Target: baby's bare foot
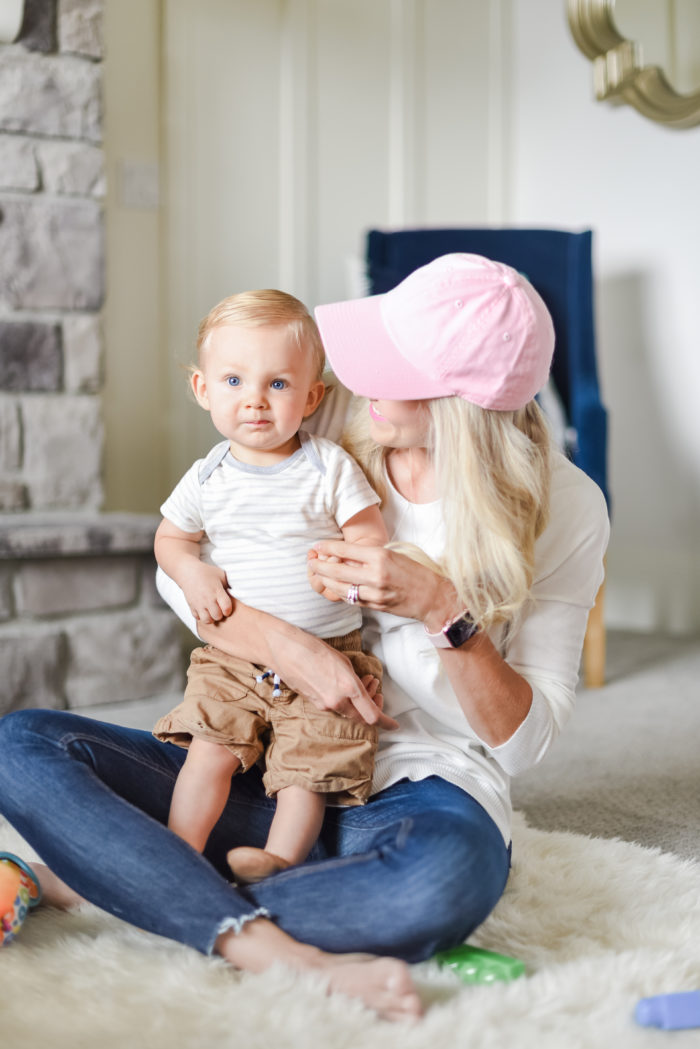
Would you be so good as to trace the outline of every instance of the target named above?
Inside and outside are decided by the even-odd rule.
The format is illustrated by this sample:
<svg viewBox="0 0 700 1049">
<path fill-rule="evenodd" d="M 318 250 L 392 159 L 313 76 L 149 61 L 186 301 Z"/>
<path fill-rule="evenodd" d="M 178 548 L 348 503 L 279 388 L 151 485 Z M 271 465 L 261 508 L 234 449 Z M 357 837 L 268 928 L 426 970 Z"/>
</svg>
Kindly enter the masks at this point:
<svg viewBox="0 0 700 1049">
<path fill-rule="evenodd" d="M 227 862 L 238 884 L 248 884 L 255 883 L 288 868 L 291 864 L 282 858 L 263 849 L 245 846 L 232 849 L 227 853 Z"/>
<path fill-rule="evenodd" d="M 329 992 L 340 993 L 359 999 L 382 1018 L 390 1020 L 414 1020 L 422 1016 L 422 1007 L 419 995 L 412 980 L 408 964 L 397 959 L 380 957 L 369 960 L 354 960 L 352 956 L 340 956 L 324 969 Z"/>
</svg>

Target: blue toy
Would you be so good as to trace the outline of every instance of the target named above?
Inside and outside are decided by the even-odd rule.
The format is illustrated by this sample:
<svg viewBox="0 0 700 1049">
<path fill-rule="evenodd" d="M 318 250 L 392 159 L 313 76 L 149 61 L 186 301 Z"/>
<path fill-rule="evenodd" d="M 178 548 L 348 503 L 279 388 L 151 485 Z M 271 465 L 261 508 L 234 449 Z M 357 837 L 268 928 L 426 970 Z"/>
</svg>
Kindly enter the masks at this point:
<svg viewBox="0 0 700 1049">
<path fill-rule="evenodd" d="M 654 1027 L 670 1030 L 700 1027 L 700 990 L 665 994 L 641 999 L 638 1003 L 635 1010 L 635 1019 L 641 1026 Z"/>
</svg>

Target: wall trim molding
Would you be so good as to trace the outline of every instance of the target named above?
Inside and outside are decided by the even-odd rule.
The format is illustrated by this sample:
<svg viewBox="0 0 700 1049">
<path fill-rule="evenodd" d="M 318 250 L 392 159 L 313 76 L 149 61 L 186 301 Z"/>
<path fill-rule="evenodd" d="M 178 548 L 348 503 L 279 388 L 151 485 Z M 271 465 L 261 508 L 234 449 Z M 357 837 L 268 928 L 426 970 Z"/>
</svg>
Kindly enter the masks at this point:
<svg viewBox="0 0 700 1049">
<path fill-rule="evenodd" d="M 419 41 L 419 28 L 422 22 L 423 10 L 422 0 L 391 0 L 390 82 L 389 89 L 388 206 L 390 226 L 400 226 L 413 224 L 420 211 L 418 166 L 416 162 L 416 153 L 420 143 L 420 105 L 422 74 Z"/>
<path fill-rule="evenodd" d="M 490 224 L 505 225 L 510 217 L 509 197 L 510 113 L 510 80 L 509 75 L 511 51 L 512 20 L 513 16 L 510 0 L 489 0 L 489 64 L 487 97 L 488 109 L 488 156 L 487 219 Z"/>
<path fill-rule="evenodd" d="M 317 137 L 312 105 L 316 85 L 314 75 L 316 55 L 315 27 L 316 23 L 316 0 L 290 0 L 282 6 L 282 19 L 280 47 L 279 121 L 279 220 L 278 241 L 279 263 L 279 288 L 295 287 L 304 301 L 309 298 L 311 289 L 315 285 L 314 262 L 310 246 L 315 240 L 316 221 L 314 208 Z"/>
</svg>

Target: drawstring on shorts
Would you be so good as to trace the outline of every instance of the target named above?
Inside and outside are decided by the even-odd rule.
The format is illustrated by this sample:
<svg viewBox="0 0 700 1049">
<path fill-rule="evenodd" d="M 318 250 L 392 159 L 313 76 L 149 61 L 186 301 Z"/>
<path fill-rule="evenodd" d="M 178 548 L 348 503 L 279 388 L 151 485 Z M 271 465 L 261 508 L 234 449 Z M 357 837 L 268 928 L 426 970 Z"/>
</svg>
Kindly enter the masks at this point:
<svg viewBox="0 0 700 1049">
<path fill-rule="evenodd" d="M 273 697 L 279 697 L 281 694 L 280 683 L 281 685 L 281 680 L 278 674 L 269 669 L 260 675 L 256 675 L 256 682 L 260 683 L 272 676 L 273 689 L 272 694 Z"/>
</svg>

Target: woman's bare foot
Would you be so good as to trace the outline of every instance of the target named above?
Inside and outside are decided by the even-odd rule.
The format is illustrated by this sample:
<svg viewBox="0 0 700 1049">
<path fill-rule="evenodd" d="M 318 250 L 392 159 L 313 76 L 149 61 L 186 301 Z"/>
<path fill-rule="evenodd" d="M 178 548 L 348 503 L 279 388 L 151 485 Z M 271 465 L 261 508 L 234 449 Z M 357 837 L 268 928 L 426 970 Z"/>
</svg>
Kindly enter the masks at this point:
<svg viewBox="0 0 700 1049">
<path fill-rule="evenodd" d="M 83 898 L 73 891 L 46 866 L 37 862 L 31 862 L 30 866 L 40 884 L 42 891 L 42 903 L 61 909 L 68 909 L 84 902 Z"/>
<path fill-rule="evenodd" d="M 261 973 L 276 962 L 301 972 L 314 972 L 325 979 L 329 993 L 341 993 L 360 1000 L 381 1017 L 390 1020 L 414 1020 L 422 1015 L 422 1007 L 419 995 L 413 983 L 408 965 L 397 959 L 354 954 L 331 954 L 309 945 L 299 943 L 266 918 L 258 918 L 245 924 L 240 932 L 229 931 L 220 935 L 215 944 L 216 951 L 238 969 Z"/>
<path fill-rule="evenodd" d="M 350 956 L 331 956 L 329 965 L 324 971 L 328 979 L 327 987 L 330 993 L 339 993 L 358 998 L 381 1017 L 390 1020 L 416 1020 L 422 1015 L 421 1000 L 411 977 L 409 966 L 400 960 L 386 957 L 378 957 L 365 961 L 356 961 Z"/>
</svg>

